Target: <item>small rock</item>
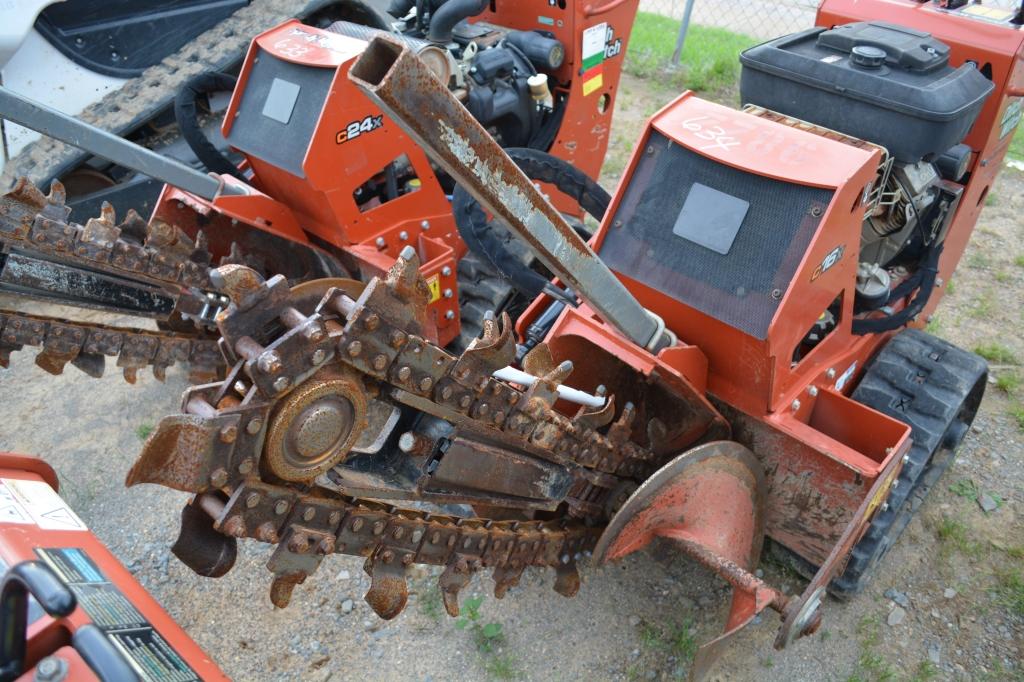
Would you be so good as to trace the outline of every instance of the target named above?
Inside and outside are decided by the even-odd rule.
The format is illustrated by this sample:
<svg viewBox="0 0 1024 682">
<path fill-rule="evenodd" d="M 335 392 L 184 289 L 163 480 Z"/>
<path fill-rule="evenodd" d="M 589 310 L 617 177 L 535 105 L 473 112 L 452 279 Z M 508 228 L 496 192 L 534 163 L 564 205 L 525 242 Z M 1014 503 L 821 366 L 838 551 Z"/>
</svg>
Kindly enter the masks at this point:
<svg viewBox="0 0 1024 682">
<path fill-rule="evenodd" d="M 990 374 L 988 377 L 988 383 L 994 385 L 997 383 L 997 379 L 994 375 Z"/>
<path fill-rule="evenodd" d="M 349 580 L 351 576 L 350 571 L 343 569 L 338 573 L 337 578 L 339 580 Z"/>
<path fill-rule="evenodd" d="M 890 626 L 896 626 L 902 623 L 906 616 L 906 612 L 901 606 L 895 606 L 890 612 L 887 619 L 887 624 Z"/>
<path fill-rule="evenodd" d="M 955 589 L 951 588 L 946 588 L 943 594 L 946 599 L 952 599 L 956 597 L 958 593 Z"/>
<path fill-rule="evenodd" d="M 763 578 L 765 572 L 761 569 L 757 569 L 755 572 L 755 576 L 758 578 Z"/>
<path fill-rule="evenodd" d="M 893 588 L 890 588 L 884 592 L 884 596 L 892 601 L 899 606 L 904 608 L 904 609 L 909 607 L 909 599 L 906 594 Z"/>
<path fill-rule="evenodd" d="M 347 614 L 351 613 L 354 609 L 354 601 L 351 599 L 346 599 L 342 602 L 341 607 L 342 613 Z"/>
<path fill-rule="evenodd" d="M 645 679 L 648 680 L 652 681 L 656 679 L 657 677 L 657 672 L 653 670 L 648 670 L 645 674 Z"/>
<path fill-rule="evenodd" d="M 998 504 L 992 496 L 986 493 L 985 493 L 978 497 L 978 503 L 982 510 L 987 513 L 990 513 L 994 511 L 998 508 Z"/>
<path fill-rule="evenodd" d="M 641 618 L 638 616 L 634 615 L 629 617 L 629 622 L 630 626 L 635 627 L 640 626 Z"/>
<path fill-rule="evenodd" d="M 640 650 L 637 648 L 632 651 L 630 655 L 632 659 L 636 659 L 639 658 L 640 654 Z"/>
</svg>

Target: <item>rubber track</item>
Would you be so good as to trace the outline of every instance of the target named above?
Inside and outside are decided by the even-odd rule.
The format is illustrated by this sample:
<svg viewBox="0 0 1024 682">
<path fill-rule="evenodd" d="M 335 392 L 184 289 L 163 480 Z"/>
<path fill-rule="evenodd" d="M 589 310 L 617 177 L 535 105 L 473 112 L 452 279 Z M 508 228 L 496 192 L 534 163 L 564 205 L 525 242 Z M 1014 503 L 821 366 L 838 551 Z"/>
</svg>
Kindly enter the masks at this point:
<svg viewBox="0 0 1024 682">
<path fill-rule="evenodd" d="M 82 111 L 76 118 L 117 134 L 133 130 L 150 118 L 153 112 L 170 105 L 181 86 L 191 77 L 204 71 L 225 69 L 241 58 L 254 36 L 294 16 L 301 16 L 326 3 L 322 0 L 300 3 L 293 0 L 253 0 L 247 7 L 242 8 L 171 55 Z M 19 176 L 27 176 L 39 185 L 70 170 L 82 153 L 76 148 L 44 136 L 26 147 L 8 162 L 0 179 L 0 188 L 10 188 Z"/>
<path fill-rule="evenodd" d="M 512 281 L 498 270 L 488 259 L 468 250 L 457 266 L 461 323 L 460 336 L 450 345 L 453 349 L 461 351 L 468 347 L 469 343 L 480 335 L 485 313 L 489 311 L 500 313 L 513 299 L 515 291 Z M 600 222 L 608 207 L 610 196 L 595 197 L 585 192 L 586 182 L 593 182 L 585 173 L 573 167 L 565 171 L 561 167 L 546 163 L 541 159 L 531 159 L 531 179 L 550 184 L 557 184 L 589 214 Z M 533 252 L 520 240 L 515 238 L 507 229 L 501 229 L 495 226 L 506 251 L 528 267 L 535 259 Z"/>
<path fill-rule="evenodd" d="M 931 488 L 953 461 L 960 438 L 950 447 L 943 440 L 954 436 L 949 429 L 956 419 L 962 422 L 957 435 L 962 436 L 974 418 L 987 382 L 987 364 L 982 358 L 920 330 L 910 329 L 895 336 L 876 357 L 852 395 L 853 399 L 910 425 L 914 442 L 898 479 L 899 483 L 888 498 L 888 508 L 877 512 L 868 530 L 854 548 L 843 574 L 833 581 L 829 592 L 842 600 L 861 592 L 871 578 L 872 571 L 898 539 Z"/>
</svg>

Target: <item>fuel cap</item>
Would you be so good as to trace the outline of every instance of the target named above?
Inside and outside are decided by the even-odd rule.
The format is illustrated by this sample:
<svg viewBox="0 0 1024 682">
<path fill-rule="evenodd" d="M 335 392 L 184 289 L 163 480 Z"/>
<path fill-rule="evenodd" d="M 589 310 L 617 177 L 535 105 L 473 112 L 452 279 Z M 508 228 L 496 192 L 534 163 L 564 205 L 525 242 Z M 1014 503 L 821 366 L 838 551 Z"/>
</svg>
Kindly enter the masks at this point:
<svg viewBox="0 0 1024 682">
<path fill-rule="evenodd" d="M 851 58 L 854 64 L 864 68 L 875 69 L 881 67 L 885 62 L 887 54 L 883 49 L 874 46 L 866 45 L 857 45 L 852 50 L 852 54 Z"/>
</svg>

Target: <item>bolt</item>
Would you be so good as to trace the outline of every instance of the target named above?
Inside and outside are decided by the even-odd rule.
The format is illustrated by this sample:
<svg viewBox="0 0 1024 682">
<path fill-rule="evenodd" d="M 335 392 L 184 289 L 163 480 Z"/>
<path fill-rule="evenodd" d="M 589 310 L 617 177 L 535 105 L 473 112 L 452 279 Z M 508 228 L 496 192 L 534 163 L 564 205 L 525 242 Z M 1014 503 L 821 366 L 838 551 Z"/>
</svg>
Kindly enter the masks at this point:
<svg viewBox="0 0 1024 682">
<path fill-rule="evenodd" d="M 363 325 L 367 330 L 372 332 L 375 329 L 380 326 L 380 316 L 377 315 L 377 313 L 370 313 L 363 321 Z"/>
<path fill-rule="evenodd" d="M 239 464 L 238 469 L 239 473 L 243 475 L 247 475 L 252 471 L 253 467 L 253 463 L 251 459 L 246 458 Z"/>
<path fill-rule="evenodd" d="M 908 455 L 904 455 L 902 459 L 902 463 L 905 465 L 909 463 L 910 462 L 910 458 L 909 453 Z"/>
<path fill-rule="evenodd" d="M 400 254 L 400 258 L 406 261 L 410 261 L 414 258 L 416 254 L 416 250 L 411 246 L 407 245 L 401 250 Z"/>
<path fill-rule="evenodd" d="M 255 508 L 259 504 L 260 498 L 259 493 L 253 492 L 246 497 L 245 503 L 247 508 Z"/>
<path fill-rule="evenodd" d="M 811 397 L 815 397 L 817 396 L 819 391 L 817 387 L 812 385 L 808 389 L 808 393 Z"/>
<path fill-rule="evenodd" d="M 340 523 L 341 519 L 341 512 L 337 511 L 334 511 L 330 513 L 329 519 L 329 523 L 331 526 L 335 526 Z"/>
<path fill-rule="evenodd" d="M 399 233 L 399 237 L 401 241 L 407 241 L 409 237 L 408 232 L 407 232 L 403 230 Z"/>
<path fill-rule="evenodd" d="M 376 521 L 372 527 L 372 531 L 373 535 L 380 535 L 383 531 L 385 527 L 385 521 Z"/>
<path fill-rule="evenodd" d="M 266 351 L 259 356 L 257 366 L 261 372 L 272 374 L 277 373 L 282 370 L 282 365 L 280 357 L 275 351 Z"/>
<path fill-rule="evenodd" d="M 317 349 L 312 353 L 311 360 L 313 365 L 318 365 L 322 363 L 326 357 L 326 352 L 322 349 Z"/>
<path fill-rule="evenodd" d="M 319 555 L 328 555 L 333 553 L 335 549 L 335 538 L 332 536 L 323 537 L 318 544 L 316 550 Z"/>
<path fill-rule="evenodd" d="M 238 430 L 236 425 L 227 425 L 220 430 L 219 436 L 221 441 L 228 444 L 235 442 L 238 434 Z"/>
<path fill-rule="evenodd" d="M 405 345 L 406 338 L 405 333 L 396 329 L 391 332 L 391 336 L 389 340 L 392 348 L 400 348 Z"/>
<path fill-rule="evenodd" d="M 225 469 L 221 468 L 217 468 L 212 473 L 210 477 L 211 485 L 216 488 L 221 488 L 227 484 L 229 475 Z"/>
<path fill-rule="evenodd" d="M 428 220 L 422 220 L 420 224 L 421 228 L 424 230 L 429 230 L 430 226 L 430 224 Z"/>
<path fill-rule="evenodd" d="M 441 390 L 441 398 L 446 401 L 452 397 L 453 391 L 451 387 L 446 385 Z"/>
<path fill-rule="evenodd" d="M 244 521 L 242 517 L 238 515 L 234 515 L 226 521 L 222 527 L 223 532 L 228 535 L 233 537 L 240 538 L 245 536 L 246 532 Z"/>
<path fill-rule="evenodd" d="M 276 515 L 281 515 L 285 514 L 288 510 L 290 505 L 287 500 L 281 499 L 276 502 L 274 506 L 274 511 Z"/>
<path fill-rule="evenodd" d="M 347 348 L 347 352 L 349 356 L 354 358 L 359 356 L 361 352 L 362 348 L 361 342 L 357 341 L 352 341 Z"/>
<path fill-rule="evenodd" d="M 382 354 L 378 354 L 374 359 L 372 364 L 375 370 L 380 371 L 384 370 L 388 364 L 388 360 L 386 356 Z"/>
<path fill-rule="evenodd" d="M 273 383 L 273 387 L 275 391 L 280 392 L 285 390 L 289 387 L 290 383 L 290 379 L 287 377 L 278 377 Z"/>
<path fill-rule="evenodd" d="M 810 213 L 813 217 L 819 217 L 823 214 L 822 208 L 818 206 L 815 206 L 811 208 Z"/>
<path fill-rule="evenodd" d="M 303 514 L 303 519 L 308 522 L 313 520 L 316 514 L 315 508 L 311 507 L 307 507 Z"/>
<path fill-rule="evenodd" d="M 453 298 L 453 293 L 452 289 L 448 288 L 446 288 L 443 293 L 444 298 L 449 299 Z"/>
<path fill-rule="evenodd" d="M 292 535 L 288 543 L 288 550 L 297 554 L 304 554 L 309 550 L 310 540 L 306 533 L 299 532 Z"/>
<path fill-rule="evenodd" d="M 826 372 L 826 377 L 831 380 L 835 378 L 836 376 L 836 370 L 833 368 L 829 368 Z"/>
<path fill-rule="evenodd" d="M 269 522 L 265 522 L 258 527 L 255 534 L 257 540 L 268 543 L 276 544 L 278 541 L 278 536 L 275 527 Z"/>
<path fill-rule="evenodd" d="M 46 657 L 39 661 L 35 668 L 35 679 L 42 681 L 55 680 L 60 679 L 66 676 L 61 674 L 62 670 L 62 664 L 59 659 L 52 657 Z"/>
<path fill-rule="evenodd" d="M 448 310 L 445 314 L 445 319 L 449 320 L 453 320 L 455 318 L 455 314 L 453 310 Z"/>
<path fill-rule="evenodd" d="M 444 266 L 441 271 L 442 276 L 449 277 L 452 273 L 452 271 L 450 267 L 446 266 Z"/>
<path fill-rule="evenodd" d="M 898 488 L 899 486 L 899 481 L 898 479 L 894 479 L 890 487 L 894 490 Z"/>
<path fill-rule="evenodd" d="M 422 392 L 425 392 L 429 391 L 433 384 L 433 379 L 430 377 L 423 377 L 419 383 L 419 387 Z"/>
<path fill-rule="evenodd" d="M 401 382 L 407 381 L 410 377 L 412 372 L 411 368 L 407 366 L 402 366 L 399 370 L 397 374 L 398 378 Z"/>
<path fill-rule="evenodd" d="M 880 508 L 882 512 L 888 511 L 888 510 L 890 506 L 888 502 L 883 502 Z"/>
<path fill-rule="evenodd" d="M 263 426 L 262 418 L 258 417 L 254 417 L 248 424 L 246 428 L 247 432 L 252 435 L 259 433 Z"/>
<path fill-rule="evenodd" d="M 380 249 L 384 249 L 386 246 L 386 242 L 383 237 L 378 237 L 375 241 L 376 246 Z"/>
<path fill-rule="evenodd" d="M 797 411 L 801 408 L 801 403 L 799 399 L 796 399 L 792 402 L 791 407 L 793 411 Z"/>
<path fill-rule="evenodd" d="M 783 292 L 779 289 L 773 289 L 771 293 L 771 297 L 776 300 L 777 300 L 781 299 L 782 295 Z"/>
</svg>

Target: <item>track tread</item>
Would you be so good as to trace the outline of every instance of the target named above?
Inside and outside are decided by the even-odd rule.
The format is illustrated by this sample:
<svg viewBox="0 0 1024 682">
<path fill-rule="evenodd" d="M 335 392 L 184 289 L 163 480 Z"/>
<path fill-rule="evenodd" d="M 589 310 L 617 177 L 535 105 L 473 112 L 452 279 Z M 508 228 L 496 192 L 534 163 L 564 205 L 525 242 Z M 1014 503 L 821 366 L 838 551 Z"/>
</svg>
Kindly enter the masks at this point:
<svg viewBox="0 0 1024 682">
<path fill-rule="evenodd" d="M 864 535 L 853 549 L 843 574 L 831 583 L 830 592 L 839 599 L 847 599 L 862 591 L 871 578 L 871 572 L 899 537 L 931 488 L 955 457 L 957 443 L 946 453 L 940 452 L 944 437 L 956 419 L 969 425 L 973 420 L 987 381 L 988 365 L 982 358 L 920 330 L 909 329 L 895 336 L 875 358 L 852 395 L 853 399 L 912 426 L 913 444 L 899 478 L 899 486 L 889 494 L 887 509 L 878 511 Z"/>
</svg>

